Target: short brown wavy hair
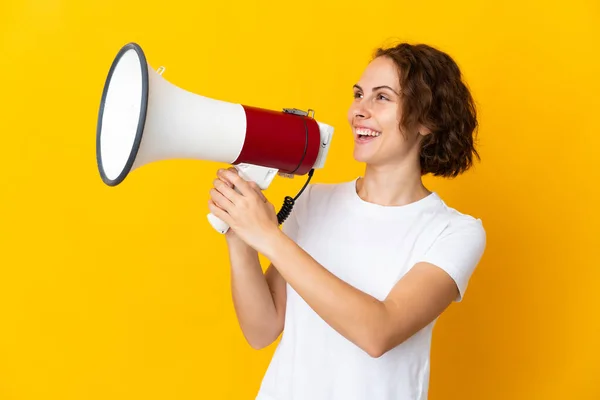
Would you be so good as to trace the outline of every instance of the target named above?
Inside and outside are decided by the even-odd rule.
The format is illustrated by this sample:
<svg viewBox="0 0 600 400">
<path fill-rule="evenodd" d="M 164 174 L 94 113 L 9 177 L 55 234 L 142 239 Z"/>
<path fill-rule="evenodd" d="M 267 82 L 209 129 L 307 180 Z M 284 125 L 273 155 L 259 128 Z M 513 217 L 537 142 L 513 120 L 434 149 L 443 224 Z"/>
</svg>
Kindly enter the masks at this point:
<svg viewBox="0 0 600 400">
<path fill-rule="evenodd" d="M 398 67 L 402 101 L 402 118 L 400 122 L 401 131 L 414 131 L 419 124 L 430 130 L 430 134 L 424 136 L 421 143 L 420 162 L 422 176 L 430 173 L 436 176 L 455 177 L 469 169 L 473 163 L 473 157 L 481 159 L 475 147 L 476 132 L 478 125 L 476 108 L 471 93 L 462 79 L 462 73 L 454 60 L 447 54 L 428 45 L 402 43 L 390 48 L 379 48 L 375 50 L 373 58 L 385 56 L 393 60 Z"/>
</svg>

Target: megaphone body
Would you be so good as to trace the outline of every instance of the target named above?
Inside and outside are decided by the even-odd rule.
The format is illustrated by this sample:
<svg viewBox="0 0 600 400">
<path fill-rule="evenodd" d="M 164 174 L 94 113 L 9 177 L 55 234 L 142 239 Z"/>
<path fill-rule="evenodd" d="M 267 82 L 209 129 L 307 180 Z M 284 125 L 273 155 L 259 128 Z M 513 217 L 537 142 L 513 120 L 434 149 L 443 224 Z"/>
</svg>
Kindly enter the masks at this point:
<svg viewBox="0 0 600 400">
<path fill-rule="evenodd" d="M 133 42 L 121 47 L 111 66 L 104 86 L 97 125 L 96 142 L 96 155 L 99 172 L 104 183 L 110 186 L 117 186 L 135 169 L 156 161 L 172 159 L 193 159 L 227 163 L 234 165 L 244 179 L 256 182 L 261 189 L 266 189 L 277 174 L 287 176 L 303 175 L 324 167 L 333 134 L 333 127 L 317 121 L 307 112 L 295 109 L 271 110 L 209 98 L 182 89 L 164 79 L 161 73 L 150 67 L 140 46 Z M 224 222 L 210 213 L 207 219 L 218 232 L 225 233 L 229 227 Z"/>
</svg>

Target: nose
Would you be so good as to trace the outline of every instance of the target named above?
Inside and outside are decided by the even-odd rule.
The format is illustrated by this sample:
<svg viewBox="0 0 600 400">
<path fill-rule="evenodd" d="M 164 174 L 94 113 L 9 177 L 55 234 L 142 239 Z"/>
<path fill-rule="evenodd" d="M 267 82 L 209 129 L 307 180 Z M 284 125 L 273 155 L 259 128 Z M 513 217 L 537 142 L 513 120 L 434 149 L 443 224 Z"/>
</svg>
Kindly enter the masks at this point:
<svg viewBox="0 0 600 400">
<path fill-rule="evenodd" d="M 352 114 L 353 118 L 358 118 L 362 119 L 371 117 L 370 116 L 370 112 L 368 108 L 367 106 L 366 108 L 365 100 L 362 100 L 355 103 L 352 108 Z"/>
</svg>

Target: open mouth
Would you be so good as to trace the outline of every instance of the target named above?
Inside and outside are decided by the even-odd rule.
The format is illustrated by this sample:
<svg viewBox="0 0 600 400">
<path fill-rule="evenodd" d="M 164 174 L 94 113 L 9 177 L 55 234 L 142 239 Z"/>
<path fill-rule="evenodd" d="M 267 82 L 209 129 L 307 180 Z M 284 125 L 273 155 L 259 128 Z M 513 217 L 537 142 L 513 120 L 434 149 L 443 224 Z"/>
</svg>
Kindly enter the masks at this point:
<svg viewBox="0 0 600 400">
<path fill-rule="evenodd" d="M 363 143 L 361 142 L 366 142 L 371 141 L 375 139 L 381 135 L 381 132 L 365 128 L 357 128 L 355 131 L 357 141 Z"/>
</svg>

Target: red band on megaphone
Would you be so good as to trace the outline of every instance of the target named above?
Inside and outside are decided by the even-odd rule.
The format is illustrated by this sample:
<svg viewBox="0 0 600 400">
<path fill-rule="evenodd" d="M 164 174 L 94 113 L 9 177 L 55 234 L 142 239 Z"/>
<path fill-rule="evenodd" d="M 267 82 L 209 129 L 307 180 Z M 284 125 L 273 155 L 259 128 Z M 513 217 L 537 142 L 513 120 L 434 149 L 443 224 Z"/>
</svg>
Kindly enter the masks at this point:
<svg viewBox="0 0 600 400">
<path fill-rule="evenodd" d="M 243 105 L 246 115 L 247 125 L 244 143 L 240 154 L 233 164 L 244 163 L 276 168 L 282 172 L 300 175 L 308 173 L 313 166 L 317 158 L 320 146 L 320 135 L 319 126 L 313 118 Z"/>
</svg>

